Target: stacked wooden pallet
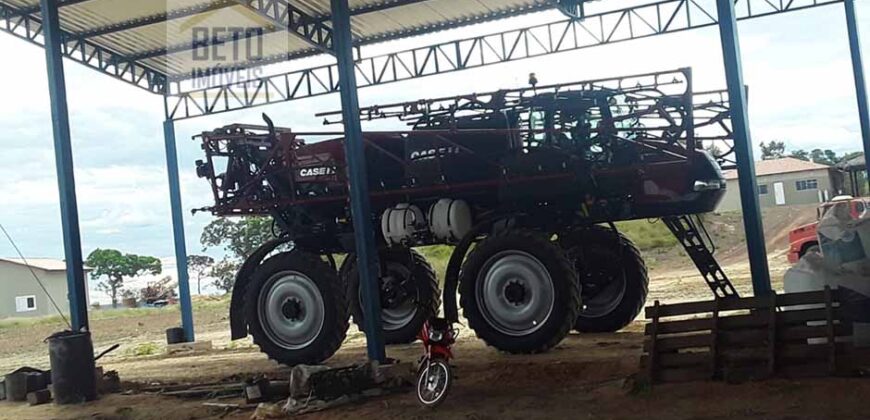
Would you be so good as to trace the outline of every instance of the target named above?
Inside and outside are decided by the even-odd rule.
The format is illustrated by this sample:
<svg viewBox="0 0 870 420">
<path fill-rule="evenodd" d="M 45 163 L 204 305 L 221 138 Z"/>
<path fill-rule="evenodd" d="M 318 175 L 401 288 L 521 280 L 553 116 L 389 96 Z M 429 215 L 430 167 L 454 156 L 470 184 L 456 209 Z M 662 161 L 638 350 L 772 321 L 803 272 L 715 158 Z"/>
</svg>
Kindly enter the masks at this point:
<svg viewBox="0 0 870 420">
<path fill-rule="evenodd" d="M 852 374 L 866 357 L 851 345 L 852 323 L 846 301 L 854 302 L 854 293 L 845 289 L 833 290 L 827 288 L 823 291 L 744 298 L 728 298 L 709 301 L 662 305 L 657 300 L 653 306 L 646 308 L 647 325 L 642 360 L 642 378 L 648 383 L 677 382 L 711 379 L 735 382 L 776 376 L 795 377 L 841 375 Z"/>
</svg>

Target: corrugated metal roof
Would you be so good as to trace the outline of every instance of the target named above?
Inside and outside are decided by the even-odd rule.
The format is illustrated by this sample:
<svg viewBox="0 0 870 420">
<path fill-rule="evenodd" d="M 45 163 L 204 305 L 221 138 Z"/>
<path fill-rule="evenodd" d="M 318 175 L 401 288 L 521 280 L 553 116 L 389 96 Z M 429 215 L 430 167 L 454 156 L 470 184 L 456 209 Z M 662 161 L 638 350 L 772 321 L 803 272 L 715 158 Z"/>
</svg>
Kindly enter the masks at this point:
<svg viewBox="0 0 870 420">
<path fill-rule="evenodd" d="M 185 77 L 195 70 L 200 70 L 216 64 L 229 68 L 257 63 L 261 56 L 273 61 L 318 53 L 319 49 L 300 37 L 279 27 L 271 20 L 249 7 L 230 0 L 138 0 L 134 1 L 106 0 L 66 1 L 70 4 L 60 8 L 61 28 L 73 35 L 98 32 L 90 41 L 107 49 L 137 60 L 142 64 L 173 77 Z M 352 30 L 355 42 L 365 44 L 480 22 L 553 7 L 555 0 L 350 0 Z M 264 35 L 250 39 L 213 34 L 212 40 L 221 41 L 223 51 L 231 52 L 232 58 L 195 60 L 191 45 L 194 41 L 194 28 L 260 28 Z M 290 4 L 316 20 L 324 21 L 327 26 L 330 12 L 329 0 L 289 0 Z M 20 10 L 38 8 L 38 0 L 0 0 L 0 2 Z M 273 6 L 275 0 L 258 0 L 252 2 L 261 6 Z M 245 53 L 252 43 L 256 44 L 255 56 L 253 60 Z M 114 26 L 118 31 L 108 33 Z M 254 39 L 263 40 L 257 44 Z"/>
<path fill-rule="evenodd" d="M 25 261 L 19 258 L 0 258 L 0 262 L 6 262 L 18 265 L 26 266 L 27 264 L 35 268 L 47 271 L 66 271 L 66 265 L 64 260 L 60 260 L 47 258 L 28 258 L 26 265 Z M 84 267 L 84 271 L 90 271 L 91 267 Z"/>
<path fill-rule="evenodd" d="M 794 158 L 786 157 L 788 158 L 765 160 L 755 162 L 756 177 L 762 176 L 789 173 L 809 171 L 823 169 L 830 169 L 830 166 L 802 160 Z M 738 179 L 737 170 L 725 170 L 723 174 L 726 179 Z"/>
</svg>

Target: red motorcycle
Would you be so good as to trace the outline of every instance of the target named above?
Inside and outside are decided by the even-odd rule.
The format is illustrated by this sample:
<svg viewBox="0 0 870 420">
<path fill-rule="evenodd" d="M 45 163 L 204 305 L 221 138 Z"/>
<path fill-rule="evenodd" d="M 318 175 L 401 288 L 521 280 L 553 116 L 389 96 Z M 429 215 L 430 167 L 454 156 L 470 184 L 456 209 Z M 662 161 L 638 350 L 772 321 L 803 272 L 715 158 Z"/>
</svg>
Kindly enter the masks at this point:
<svg viewBox="0 0 870 420">
<path fill-rule="evenodd" d="M 449 362 L 453 355 L 451 349 L 457 338 L 457 331 L 446 319 L 435 317 L 425 323 L 418 337 L 423 343 L 425 353 L 421 360 L 418 372 L 416 391 L 418 401 L 424 406 L 432 408 L 438 406 L 445 399 L 454 378 Z"/>
</svg>

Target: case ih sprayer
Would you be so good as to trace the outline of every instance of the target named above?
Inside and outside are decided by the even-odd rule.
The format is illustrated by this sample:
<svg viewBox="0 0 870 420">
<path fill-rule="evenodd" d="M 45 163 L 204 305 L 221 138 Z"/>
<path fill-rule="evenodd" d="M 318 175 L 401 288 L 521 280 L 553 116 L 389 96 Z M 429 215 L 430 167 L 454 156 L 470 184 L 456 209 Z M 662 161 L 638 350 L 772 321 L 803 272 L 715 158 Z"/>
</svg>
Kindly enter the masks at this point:
<svg viewBox="0 0 870 420">
<path fill-rule="evenodd" d="M 559 343 L 572 328 L 582 332 L 617 331 L 632 321 L 644 305 L 648 288 L 647 268 L 636 246 L 616 230 L 613 221 L 660 217 L 675 234 L 714 291 L 721 296 L 736 294 L 713 257 L 698 218 L 689 217 L 715 209 L 726 187 L 718 163 L 701 146 L 701 141 L 729 139 L 727 100 L 722 92 L 692 93 L 690 69 L 541 87 L 533 77 L 526 88 L 373 107 L 361 109 L 362 120 L 396 118 L 407 123 L 411 130 L 363 133 L 373 219 L 378 229 L 382 323 L 386 343 L 412 342 L 424 322 L 443 305 L 448 320 L 458 320 L 457 298 L 470 328 L 490 346 L 512 353 L 543 352 Z M 329 358 L 343 343 L 351 314 L 357 325 L 363 326 L 342 137 L 315 142 L 303 141 L 325 135 L 275 128 L 267 118 L 267 126 L 231 125 L 200 135 L 207 159 L 197 162 L 199 175 L 210 180 L 216 205 L 204 209 L 220 216 L 272 216 L 277 238 L 264 244 L 245 261 L 238 272 L 231 307 L 232 339 L 252 335 L 256 344 L 272 358 L 286 364 L 317 363 Z M 433 268 L 414 247 L 437 244 L 454 245 L 441 293 Z M 348 254 L 339 267 L 333 254 Z"/>
</svg>

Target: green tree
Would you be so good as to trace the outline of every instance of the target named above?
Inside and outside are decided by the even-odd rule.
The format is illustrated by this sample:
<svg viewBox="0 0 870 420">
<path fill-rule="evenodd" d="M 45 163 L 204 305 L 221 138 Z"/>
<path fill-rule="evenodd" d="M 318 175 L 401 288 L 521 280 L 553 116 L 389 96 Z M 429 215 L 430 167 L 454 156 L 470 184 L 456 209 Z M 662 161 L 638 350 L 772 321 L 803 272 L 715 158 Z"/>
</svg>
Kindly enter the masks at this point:
<svg viewBox="0 0 870 420">
<path fill-rule="evenodd" d="M 821 150 L 823 149 L 815 149 L 810 152 L 810 157 L 811 161 L 816 163 L 828 165 L 835 165 L 840 162 L 841 158 L 836 155 L 836 153 L 829 149 Z"/>
<path fill-rule="evenodd" d="M 789 157 L 805 161 L 810 161 L 810 153 L 805 150 L 801 149 L 797 149 L 791 151 L 788 156 Z"/>
<path fill-rule="evenodd" d="M 272 231 L 272 219 L 267 217 L 246 217 L 234 220 L 223 218 L 217 218 L 207 225 L 203 230 L 200 241 L 204 248 L 223 247 L 225 251 L 230 252 L 235 259 L 243 260 L 262 244 L 274 238 Z"/>
<path fill-rule="evenodd" d="M 215 262 L 212 257 L 203 255 L 189 255 L 187 258 L 187 264 L 189 273 L 192 273 L 197 283 L 197 294 L 201 296 L 201 281 L 208 274 Z"/>
<path fill-rule="evenodd" d="M 211 266 L 210 277 L 214 278 L 213 285 L 226 293 L 230 293 L 234 287 L 235 277 L 239 267 L 238 263 L 228 258 L 225 258 Z"/>
<path fill-rule="evenodd" d="M 141 256 L 133 254 L 122 254 L 119 250 L 107 249 L 95 249 L 87 258 L 86 265 L 92 268 L 91 275 L 92 279 L 96 280 L 102 277 L 107 277 L 97 285 L 98 289 L 110 294 L 113 308 L 117 306 L 117 299 L 118 291 L 123 287 L 124 277 L 133 277 L 146 274 L 160 274 L 162 270 L 162 265 L 159 259 L 149 256 Z"/>
<path fill-rule="evenodd" d="M 776 141 L 772 140 L 766 144 L 762 141 L 759 145 L 762 153 L 761 159 L 763 160 L 782 159 L 785 155 L 785 143 L 781 141 Z"/>
</svg>

